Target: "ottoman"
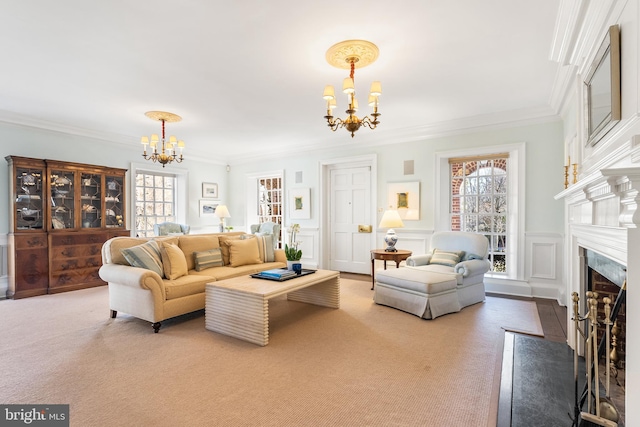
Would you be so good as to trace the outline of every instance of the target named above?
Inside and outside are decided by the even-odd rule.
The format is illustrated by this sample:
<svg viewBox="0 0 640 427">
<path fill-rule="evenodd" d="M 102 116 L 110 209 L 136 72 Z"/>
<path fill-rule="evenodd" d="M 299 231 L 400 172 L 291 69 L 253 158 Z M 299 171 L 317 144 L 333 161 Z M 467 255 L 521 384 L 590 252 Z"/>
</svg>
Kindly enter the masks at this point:
<svg viewBox="0 0 640 427">
<path fill-rule="evenodd" d="M 441 273 L 423 270 L 418 267 L 403 267 L 395 269 L 376 271 L 376 280 L 374 298 L 375 303 L 392 307 L 426 319 L 433 319 L 442 315 L 460 311 L 461 307 L 457 295 L 457 279 L 455 274 Z"/>
</svg>

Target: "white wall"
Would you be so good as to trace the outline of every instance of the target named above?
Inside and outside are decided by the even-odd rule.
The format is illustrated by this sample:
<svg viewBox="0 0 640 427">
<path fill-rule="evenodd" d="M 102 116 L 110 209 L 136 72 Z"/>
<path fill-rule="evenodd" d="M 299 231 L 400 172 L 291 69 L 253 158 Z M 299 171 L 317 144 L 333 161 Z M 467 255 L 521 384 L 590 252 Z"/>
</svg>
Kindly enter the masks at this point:
<svg viewBox="0 0 640 427">
<path fill-rule="evenodd" d="M 425 250 L 428 246 L 430 235 L 435 230 L 435 175 L 436 153 L 459 149 L 506 145 L 525 142 L 526 150 L 525 233 L 524 280 L 514 281 L 495 280 L 486 287 L 491 291 L 526 296 L 537 296 L 557 299 L 560 303 L 565 304 L 563 266 L 561 262 L 563 235 L 563 202 L 554 200 L 554 195 L 562 191 L 564 182 L 562 158 L 564 154 L 562 122 L 551 122 L 516 126 L 404 143 L 375 146 L 368 146 L 356 137 L 352 140 L 348 134 L 330 134 L 335 138 L 344 138 L 349 146 L 339 150 L 327 150 L 310 153 L 296 153 L 288 156 L 232 165 L 229 182 L 241 191 L 233 192 L 229 203 L 232 217 L 230 222 L 240 230 L 248 227 L 241 216 L 246 208 L 246 178 L 262 171 L 284 170 L 285 201 L 289 188 L 306 187 L 311 188 L 312 214 L 310 220 L 296 220 L 305 232 L 314 237 L 314 243 L 322 234 L 322 225 L 319 220 L 320 163 L 328 160 L 369 155 L 377 156 L 377 185 L 378 215 L 373 224 L 375 230 L 387 201 L 387 183 L 420 181 L 421 211 L 419 221 L 405 221 L 405 228 L 396 229 L 400 239 L 404 238 L 414 251 Z M 404 175 L 405 160 L 414 160 L 414 174 Z M 309 264 L 319 263 L 320 254 L 316 253 L 308 260 Z M 302 171 L 303 183 L 295 184 L 295 173 Z M 310 246 L 316 251 L 321 251 L 318 243 Z M 285 226 L 290 224 L 285 213 Z M 364 128 L 361 132 L 372 132 Z"/>
</svg>

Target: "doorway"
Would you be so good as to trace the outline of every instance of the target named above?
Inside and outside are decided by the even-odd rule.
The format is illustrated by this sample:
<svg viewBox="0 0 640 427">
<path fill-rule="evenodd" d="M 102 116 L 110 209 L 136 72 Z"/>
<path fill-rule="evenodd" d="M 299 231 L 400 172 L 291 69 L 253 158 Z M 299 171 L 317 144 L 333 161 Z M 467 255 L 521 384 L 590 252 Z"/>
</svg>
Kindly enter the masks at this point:
<svg viewBox="0 0 640 427">
<path fill-rule="evenodd" d="M 331 160 L 321 163 L 321 242 L 322 246 L 320 264 L 321 268 L 360 274 L 370 274 L 371 267 L 370 250 L 375 247 L 375 231 L 377 196 L 377 160 L 375 155 L 363 156 Z"/>
</svg>

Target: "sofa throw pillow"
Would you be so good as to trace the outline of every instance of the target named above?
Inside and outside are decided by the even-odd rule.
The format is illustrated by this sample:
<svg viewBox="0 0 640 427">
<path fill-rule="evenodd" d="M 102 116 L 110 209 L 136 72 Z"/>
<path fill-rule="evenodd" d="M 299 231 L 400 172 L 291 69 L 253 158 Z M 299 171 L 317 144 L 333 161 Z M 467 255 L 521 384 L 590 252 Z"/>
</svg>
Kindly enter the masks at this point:
<svg viewBox="0 0 640 427">
<path fill-rule="evenodd" d="M 148 269 L 157 273 L 162 277 L 164 277 L 163 267 L 162 262 L 159 245 L 156 241 L 151 240 L 143 244 L 121 250 L 122 254 L 131 266 Z"/>
<path fill-rule="evenodd" d="M 257 240 L 260 258 L 262 262 L 275 262 L 275 254 L 273 246 L 273 235 L 266 235 L 259 233 L 253 234 L 255 235 L 246 234 L 241 237 L 241 240 L 250 239 L 255 239 Z"/>
<path fill-rule="evenodd" d="M 205 251 L 199 251 L 193 253 L 194 257 L 195 269 L 197 271 L 201 271 L 208 268 L 216 267 L 220 267 L 224 265 L 222 255 L 221 248 L 215 248 Z"/>
<path fill-rule="evenodd" d="M 228 245 L 230 257 L 230 263 L 231 267 L 237 267 L 245 265 L 261 264 L 262 262 L 260 258 L 257 239 L 253 239 L 235 240 L 228 241 L 227 245 Z"/>
<path fill-rule="evenodd" d="M 230 263 L 229 245 L 229 241 L 240 240 L 241 235 L 234 235 L 232 236 L 218 236 L 220 246 L 222 253 L 224 265 L 229 265 Z"/>
<path fill-rule="evenodd" d="M 436 248 L 433 252 L 431 259 L 429 263 L 434 264 L 443 265 L 453 267 L 460 262 L 460 260 L 464 254 L 464 251 L 446 251 L 440 250 Z"/>
<path fill-rule="evenodd" d="M 160 250 L 164 274 L 167 279 L 174 280 L 188 274 L 187 263 L 184 254 L 180 248 L 175 244 L 164 242 L 161 245 Z"/>
</svg>

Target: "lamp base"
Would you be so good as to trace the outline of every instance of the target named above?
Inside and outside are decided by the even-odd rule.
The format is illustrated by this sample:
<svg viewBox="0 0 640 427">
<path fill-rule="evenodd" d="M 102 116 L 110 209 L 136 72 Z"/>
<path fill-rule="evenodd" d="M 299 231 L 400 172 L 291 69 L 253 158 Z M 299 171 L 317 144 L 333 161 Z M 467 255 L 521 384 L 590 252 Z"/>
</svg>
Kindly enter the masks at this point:
<svg viewBox="0 0 640 427">
<path fill-rule="evenodd" d="M 385 252 L 397 252 L 397 250 L 395 247 L 396 244 L 398 239 L 396 234 L 394 230 L 393 229 L 389 229 L 386 234 L 384 240 L 387 245 L 387 248 L 385 248 Z"/>
</svg>

